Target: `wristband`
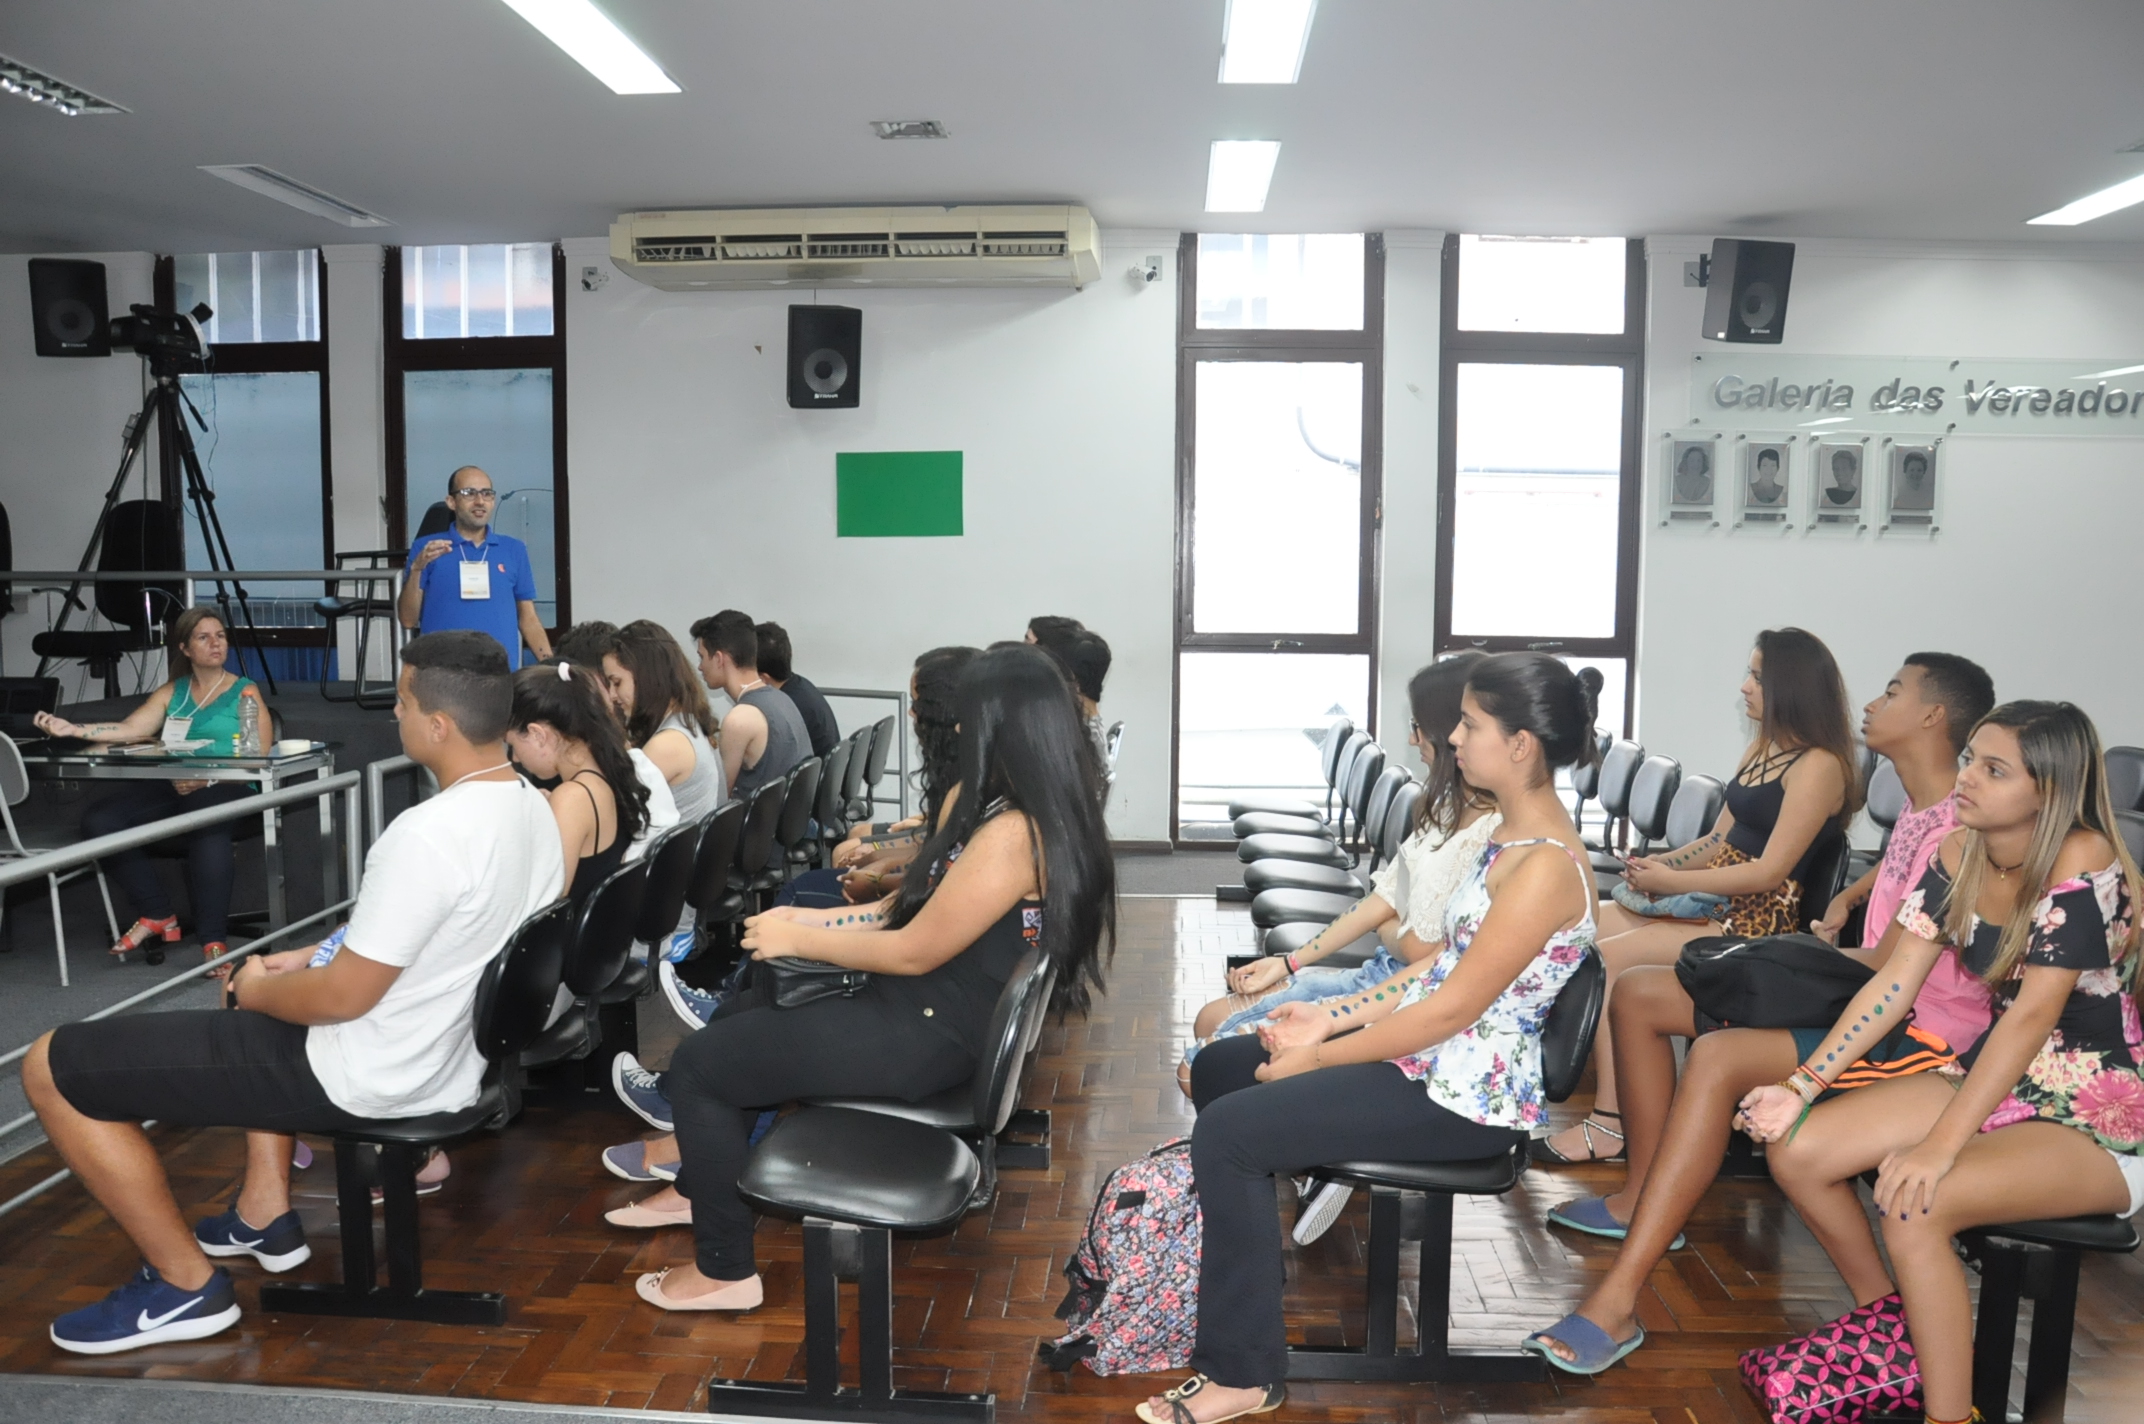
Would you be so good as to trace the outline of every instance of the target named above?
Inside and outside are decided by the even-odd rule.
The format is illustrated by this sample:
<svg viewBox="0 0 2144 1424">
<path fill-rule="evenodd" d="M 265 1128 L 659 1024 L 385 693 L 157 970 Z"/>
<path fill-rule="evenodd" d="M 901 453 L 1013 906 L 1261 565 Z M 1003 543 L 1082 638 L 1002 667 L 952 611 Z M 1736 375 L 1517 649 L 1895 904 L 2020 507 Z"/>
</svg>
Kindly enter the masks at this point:
<svg viewBox="0 0 2144 1424">
<path fill-rule="evenodd" d="M 1818 1075 L 1805 1065 L 1799 1065 L 1790 1076 L 1779 1084 L 1801 1098 L 1805 1104 L 1813 1104 L 1830 1086 Z"/>
<path fill-rule="evenodd" d="M 1296 954 L 1290 953 L 1282 956 L 1284 964 L 1288 970 L 1291 978 L 1300 972 L 1300 966 Z"/>
</svg>

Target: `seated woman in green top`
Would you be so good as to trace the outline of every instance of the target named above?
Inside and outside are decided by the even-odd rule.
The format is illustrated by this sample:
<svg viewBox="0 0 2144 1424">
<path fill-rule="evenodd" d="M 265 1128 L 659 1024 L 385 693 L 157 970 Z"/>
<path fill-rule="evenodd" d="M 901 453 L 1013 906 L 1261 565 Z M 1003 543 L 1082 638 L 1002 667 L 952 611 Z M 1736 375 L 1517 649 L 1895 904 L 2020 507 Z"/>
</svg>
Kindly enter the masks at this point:
<svg viewBox="0 0 2144 1424">
<path fill-rule="evenodd" d="M 225 668 L 229 647 L 225 626 L 215 610 L 197 606 L 178 616 L 169 633 L 171 680 L 122 721 L 78 724 L 49 713 L 39 713 L 35 724 L 49 735 L 106 743 L 207 741 L 203 753 L 231 751 L 240 728 L 241 700 L 250 698 L 259 705 L 264 745 L 272 725 L 255 683 Z M 251 782 L 128 781 L 90 806 L 83 817 L 83 836 L 96 837 L 233 800 L 252 792 Z M 204 957 L 213 958 L 227 951 L 227 919 L 234 875 L 231 822 L 186 835 L 189 891 Z M 161 945 L 182 938 L 168 890 L 142 848 L 108 856 L 103 865 L 138 919 L 109 951 L 119 957 L 157 940 L 153 955 L 161 960 Z"/>
</svg>

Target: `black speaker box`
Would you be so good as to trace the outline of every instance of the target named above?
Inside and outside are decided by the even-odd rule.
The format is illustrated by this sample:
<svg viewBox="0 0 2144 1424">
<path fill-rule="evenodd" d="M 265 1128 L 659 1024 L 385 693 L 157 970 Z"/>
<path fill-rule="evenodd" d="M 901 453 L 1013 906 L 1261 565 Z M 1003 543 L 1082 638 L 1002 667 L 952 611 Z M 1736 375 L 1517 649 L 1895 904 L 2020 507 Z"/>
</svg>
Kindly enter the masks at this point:
<svg viewBox="0 0 2144 1424">
<path fill-rule="evenodd" d="M 799 409 L 855 408 L 859 405 L 861 309 L 818 305 L 793 305 L 788 308 L 789 322 L 787 377 L 788 404 Z"/>
<path fill-rule="evenodd" d="M 42 357 L 105 357 L 111 354 L 105 266 L 89 260 L 37 258 L 28 262 L 36 354 Z"/>
<path fill-rule="evenodd" d="M 1711 252 L 1703 336 L 1708 339 L 1738 343 L 1777 344 L 1782 341 L 1795 248 L 1791 243 L 1716 238 Z"/>
</svg>

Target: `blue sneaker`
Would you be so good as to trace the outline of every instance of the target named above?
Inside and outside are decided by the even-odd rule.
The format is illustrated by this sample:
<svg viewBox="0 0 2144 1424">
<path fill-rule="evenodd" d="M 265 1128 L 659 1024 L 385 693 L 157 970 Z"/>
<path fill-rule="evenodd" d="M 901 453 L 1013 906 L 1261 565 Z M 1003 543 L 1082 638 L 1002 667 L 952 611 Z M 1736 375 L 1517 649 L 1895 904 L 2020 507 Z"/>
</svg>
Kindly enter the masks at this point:
<svg viewBox="0 0 2144 1424">
<path fill-rule="evenodd" d="M 758 1114 L 748 1136 L 748 1146 L 757 1146 L 772 1129 L 778 1117 L 778 1109 L 765 1109 Z"/>
<path fill-rule="evenodd" d="M 670 962 L 658 965 L 657 976 L 666 1000 L 680 1019 L 691 1029 L 703 1028 L 718 1010 L 731 996 L 729 992 L 709 993 L 684 983 Z"/>
<path fill-rule="evenodd" d="M 168 1284 L 146 1263 L 138 1275 L 96 1304 L 60 1316 L 49 1328 L 54 1345 L 73 1353 L 96 1355 L 116 1353 L 159 1343 L 202 1339 L 219 1333 L 239 1321 L 241 1312 L 227 1271 L 215 1267 L 211 1279 L 196 1291 L 184 1291 Z"/>
<path fill-rule="evenodd" d="M 222 1215 L 198 1221 L 193 1232 L 202 1252 L 213 1258 L 250 1256 L 271 1273 L 283 1273 L 309 1260 L 312 1254 L 295 1210 L 287 1211 L 263 1227 L 254 1227 L 242 1220 L 235 1202 Z"/>
<path fill-rule="evenodd" d="M 664 1133 L 675 1131 L 672 1110 L 663 1088 L 663 1075 L 644 1070 L 633 1053 L 621 1052 L 614 1057 L 611 1075 L 614 1089 L 621 1101 L 653 1128 Z"/>
<path fill-rule="evenodd" d="M 660 957 L 663 963 L 670 964 L 681 962 L 690 956 L 695 943 L 696 931 L 689 928 L 675 931 L 665 942 Z"/>
</svg>

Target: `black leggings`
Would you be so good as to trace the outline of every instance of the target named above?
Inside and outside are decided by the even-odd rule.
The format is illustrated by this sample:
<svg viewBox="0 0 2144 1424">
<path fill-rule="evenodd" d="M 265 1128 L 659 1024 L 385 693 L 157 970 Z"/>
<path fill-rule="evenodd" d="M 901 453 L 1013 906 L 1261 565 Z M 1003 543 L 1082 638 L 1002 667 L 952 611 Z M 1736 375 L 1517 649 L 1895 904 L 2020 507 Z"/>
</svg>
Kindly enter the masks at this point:
<svg viewBox="0 0 2144 1424">
<path fill-rule="evenodd" d="M 1431 1101 L 1424 1087 L 1387 1062 L 1326 1068 L 1263 1084 L 1253 1076 L 1267 1055 L 1256 1036 L 1214 1041 L 1193 1063 L 1193 1093 L 1199 1112 L 1192 1139 L 1193 1166 L 1204 1220 L 1197 1334 L 1191 1366 L 1224 1387 L 1249 1388 L 1281 1382 L 1287 1373 L 1283 1293 L 1285 1282 L 1274 1175 L 1353 1158 L 1432 1162 L 1490 1157 L 1510 1150 L 1521 1133 L 1468 1120 Z"/>
<path fill-rule="evenodd" d="M 168 781 L 157 780 L 126 783 L 91 805 L 83 815 L 82 830 L 86 839 L 140 826 L 186 812 L 221 805 L 253 793 L 255 787 L 248 782 L 218 782 L 181 796 Z M 227 921 L 234 880 L 233 823 L 226 822 L 177 838 L 187 845 L 188 883 L 197 935 L 203 943 L 228 939 Z M 118 884 L 130 915 L 161 919 L 175 913 L 169 891 L 145 849 L 137 848 L 103 858 L 105 872 Z"/>
<path fill-rule="evenodd" d="M 893 1097 L 913 1101 L 971 1079 L 976 1063 L 969 1051 L 868 990 L 853 998 L 828 998 L 792 1010 L 773 1007 L 763 975 L 675 1050 L 665 1081 L 682 1163 L 676 1187 L 693 1205 L 696 1264 L 711 1279 L 738 1280 L 754 1275 L 753 1212 L 735 1189 L 748 1157 L 748 1136 L 758 1111 L 799 1098 L 838 1095 Z"/>
</svg>

